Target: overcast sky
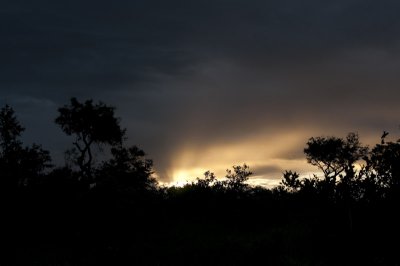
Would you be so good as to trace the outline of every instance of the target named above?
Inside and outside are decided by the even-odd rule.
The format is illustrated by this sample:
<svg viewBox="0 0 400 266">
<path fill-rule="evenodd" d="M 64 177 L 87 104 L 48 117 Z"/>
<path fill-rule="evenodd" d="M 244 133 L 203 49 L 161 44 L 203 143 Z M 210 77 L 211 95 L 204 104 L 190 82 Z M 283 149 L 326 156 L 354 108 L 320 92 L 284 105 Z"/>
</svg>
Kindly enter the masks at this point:
<svg viewBox="0 0 400 266">
<path fill-rule="evenodd" d="M 291 169 L 306 173 L 313 169 L 306 165 L 302 151 L 307 140 L 310 136 L 333 135 L 343 137 L 350 131 L 358 132 L 363 142 L 372 144 L 378 140 L 383 129 L 399 136 L 400 112 L 399 98 L 400 70 L 400 1 L 361 0 L 314 1 L 282 0 L 276 1 L 254 0 L 169 0 L 59 1 L 3 0 L 0 12 L 0 105 L 11 104 L 27 130 L 24 136 L 26 141 L 41 143 L 59 161 L 71 140 L 65 137 L 53 122 L 59 106 L 67 103 L 72 96 L 82 100 L 93 98 L 115 106 L 123 126 L 128 128 L 129 143 L 143 148 L 153 160 L 158 174 L 163 181 L 174 181 L 202 175 L 203 170 L 211 169 L 219 174 L 234 164 L 249 163 L 257 179 L 267 182 L 280 178 L 283 169 Z"/>
</svg>

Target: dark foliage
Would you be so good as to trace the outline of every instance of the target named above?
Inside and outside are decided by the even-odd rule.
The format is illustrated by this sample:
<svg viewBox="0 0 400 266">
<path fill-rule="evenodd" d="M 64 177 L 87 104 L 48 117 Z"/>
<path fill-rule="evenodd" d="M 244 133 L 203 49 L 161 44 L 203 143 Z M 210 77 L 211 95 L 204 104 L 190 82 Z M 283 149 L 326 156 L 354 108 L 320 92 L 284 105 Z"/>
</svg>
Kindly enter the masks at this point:
<svg viewBox="0 0 400 266">
<path fill-rule="evenodd" d="M 71 152 L 74 156 L 75 162 L 79 167 L 81 172 L 82 178 L 85 178 L 90 184 L 93 180 L 93 155 L 92 146 L 96 144 L 98 145 L 102 144 L 115 145 L 121 144 L 126 130 L 120 128 L 119 121 L 114 115 L 114 108 L 101 103 L 93 104 L 93 100 L 88 100 L 81 104 L 76 98 L 72 98 L 70 104 L 58 109 L 59 115 L 55 121 L 67 135 L 74 135 L 75 139 L 73 143 L 74 148 Z"/>
<path fill-rule="evenodd" d="M 30 183 L 35 182 L 43 174 L 45 169 L 51 166 L 50 163 L 51 160 L 49 152 L 43 149 L 40 145 L 34 144 L 29 147 L 24 147 L 22 142 L 19 139 L 24 130 L 18 121 L 12 108 L 7 105 L 0 110 L 0 168 L 1 190 L 4 194 L 15 190 L 20 187 L 26 187 Z"/>
<path fill-rule="evenodd" d="M 102 103 L 94 104 L 91 100 L 81 103 L 73 98 L 70 105 L 60 108 L 60 115 L 56 121 L 68 135 L 75 135 L 74 145 L 77 150 L 77 168 L 68 166 L 50 169 L 50 154 L 37 145 L 25 148 L 19 138 L 24 130 L 9 105 L 0 111 L 0 149 L 1 199 L 3 219 L 2 250 L 1 265 L 265 265 L 399 265 L 396 242 L 400 236 L 398 210 L 400 187 L 400 141 L 387 141 L 388 132 L 384 132 L 381 141 L 371 149 L 361 144 L 357 134 L 351 133 L 344 139 L 335 137 L 318 137 L 309 139 L 304 150 L 308 162 L 317 167 L 322 173 L 306 178 L 293 171 L 284 171 L 281 185 L 271 189 L 249 186 L 247 182 L 252 173 L 246 164 L 228 169 L 225 177 L 220 179 L 209 171 L 195 181 L 180 187 L 160 187 L 154 177 L 153 163 L 137 146 L 125 147 L 123 142 L 125 131 L 121 128 L 112 108 Z M 109 145 L 109 159 L 95 165 L 92 160 L 92 145 Z"/>
</svg>

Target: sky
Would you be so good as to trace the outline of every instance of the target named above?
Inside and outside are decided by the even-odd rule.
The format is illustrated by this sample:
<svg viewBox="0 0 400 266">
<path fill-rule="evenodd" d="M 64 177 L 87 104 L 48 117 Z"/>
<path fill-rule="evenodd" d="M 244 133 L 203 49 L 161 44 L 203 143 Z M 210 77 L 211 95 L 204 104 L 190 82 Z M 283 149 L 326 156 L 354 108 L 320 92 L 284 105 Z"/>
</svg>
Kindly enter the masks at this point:
<svg viewBox="0 0 400 266">
<path fill-rule="evenodd" d="M 329 1 L 306 0 L 281 0 L 277 1 L 255 0 L 113 0 L 81 0 L 57 1 L 3 0 L 0 15 L 0 105 L 11 104 L 26 129 L 23 140 L 42 144 L 44 148 L 50 150 L 55 161 L 62 164 L 64 151 L 71 146 L 71 142 L 54 123 L 58 107 L 68 103 L 72 96 L 81 100 L 92 99 L 114 106 L 123 126 L 128 130 L 128 144 L 140 146 L 154 162 L 157 175 L 162 182 L 181 182 L 202 176 L 204 171 L 210 170 L 221 176 L 233 165 L 247 163 L 254 173 L 253 182 L 266 185 L 276 184 L 286 169 L 294 170 L 306 175 L 317 169 L 306 164 L 303 150 L 308 139 L 313 136 L 332 136 L 345 137 L 348 132 L 358 132 L 363 143 L 372 145 L 379 141 L 383 130 L 390 131 L 392 136 L 399 136 L 400 92 L 400 1 L 344 0 Z"/>
</svg>

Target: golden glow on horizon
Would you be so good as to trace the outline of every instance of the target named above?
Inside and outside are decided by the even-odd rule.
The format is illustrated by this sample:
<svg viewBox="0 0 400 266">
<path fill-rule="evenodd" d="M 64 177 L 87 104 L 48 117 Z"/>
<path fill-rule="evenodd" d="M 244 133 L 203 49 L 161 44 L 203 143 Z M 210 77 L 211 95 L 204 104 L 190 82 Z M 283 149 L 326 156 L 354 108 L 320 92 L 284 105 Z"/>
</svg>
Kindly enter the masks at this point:
<svg viewBox="0 0 400 266">
<path fill-rule="evenodd" d="M 212 142 L 201 145 L 196 145 L 197 143 L 190 144 L 180 148 L 173 157 L 174 159 L 167 175 L 167 181 L 163 184 L 173 185 L 177 184 L 181 186 L 189 182 L 194 181 L 197 177 L 202 178 L 205 171 L 209 170 L 215 174 L 220 179 L 225 177 L 226 169 L 230 169 L 234 165 L 241 165 L 245 163 L 250 166 L 250 169 L 253 173 L 248 182 L 254 185 L 261 184 L 267 186 L 274 186 L 278 184 L 282 177 L 282 173 L 286 170 L 290 170 L 298 172 L 301 177 L 312 177 L 313 174 L 320 174 L 317 168 L 307 163 L 305 156 L 302 152 L 308 139 L 312 136 L 327 136 L 335 135 L 340 137 L 344 137 L 352 130 L 327 134 L 331 130 L 325 129 L 314 129 L 294 128 L 291 130 L 285 129 L 285 133 L 279 132 L 262 132 L 235 141 L 217 142 Z M 360 137 L 364 144 L 373 145 L 379 141 L 380 135 L 366 134 Z M 360 166 L 356 164 L 356 169 L 359 170 Z"/>
<path fill-rule="evenodd" d="M 173 172 L 174 181 L 180 183 L 192 182 L 193 181 L 198 177 L 202 177 L 203 175 L 207 170 L 202 168 L 193 168 L 189 169 L 179 169 L 175 171 L 177 172 Z"/>
<path fill-rule="evenodd" d="M 215 173 L 218 178 L 224 178 L 226 173 L 226 169 L 230 169 L 234 165 L 241 165 L 245 163 L 250 166 L 250 169 L 254 174 L 248 182 L 255 185 L 260 184 L 267 186 L 273 186 L 278 185 L 284 170 L 292 170 L 297 171 L 301 174 L 318 171 L 316 168 L 306 163 L 305 158 L 295 158 L 299 148 L 301 150 L 309 135 L 298 130 L 292 133 L 278 134 L 274 136 L 264 134 L 260 134 L 247 139 L 229 143 L 210 144 L 200 147 L 192 146 L 194 147 L 187 146 L 181 149 L 178 153 L 169 173 L 170 182 L 164 183 L 170 185 L 181 185 L 194 181 L 197 177 L 202 178 L 204 173 L 208 170 Z"/>
</svg>

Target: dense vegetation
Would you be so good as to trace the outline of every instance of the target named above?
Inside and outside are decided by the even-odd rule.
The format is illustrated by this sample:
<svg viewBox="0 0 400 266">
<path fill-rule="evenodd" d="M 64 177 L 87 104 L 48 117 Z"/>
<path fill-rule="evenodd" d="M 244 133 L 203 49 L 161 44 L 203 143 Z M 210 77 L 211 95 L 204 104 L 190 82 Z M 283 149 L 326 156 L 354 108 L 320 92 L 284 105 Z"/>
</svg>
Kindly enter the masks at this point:
<svg viewBox="0 0 400 266">
<path fill-rule="evenodd" d="M 256 264 L 275 265 L 398 265 L 397 242 L 400 236 L 398 212 L 400 196 L 400 141 L 387 141 L 387 131 L 382 136 L 381 142 L 370 148 L 361 144 L 357 134 L 351 132 L 346 138 L 328 137 L 309 138 L 304 151 L 307 161 L 316 167 L 322 175 L 302 179 L 298 173 L 290 171 L 285 172 L 280 186 L 272 189 L 250 186 L 246 182 L 252 174 L 248 165 L 236 166 L 226 172 L 226 179 L 219 179 L 211 172 L 206 172 L 204 177 L 182 187 L 161 187 L 153 177 L 153 164 L 139 147 L 126 147 L 126 131 L 121 127 L 112 107 L 89 100 L 82 103 L 73 98 L 69 104 L 61 107 L 55 121 L 65 133 L 73 138 L 67 164 L 62 167 L 53 167 L 50 154 L 39 145 L 24 146 L 20 139 L 24 130 L 11 107 L 5 105 L 0 112 L 0 186 L 2 213 L 2 250 L 1 265 L 248 265 Z M 93 154 L 100 150 L 110 155 L 103 162 L 95 162 Z"/>
</svg>

